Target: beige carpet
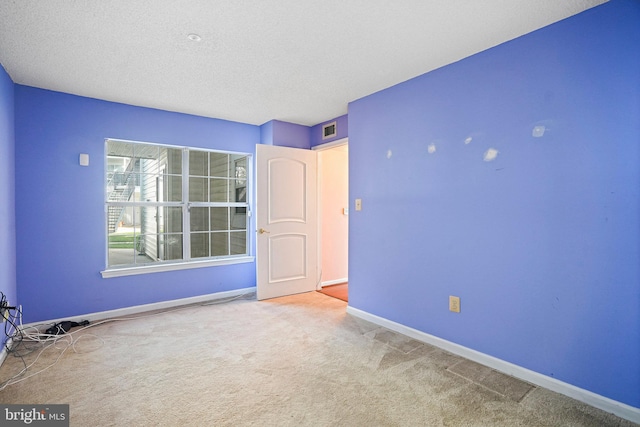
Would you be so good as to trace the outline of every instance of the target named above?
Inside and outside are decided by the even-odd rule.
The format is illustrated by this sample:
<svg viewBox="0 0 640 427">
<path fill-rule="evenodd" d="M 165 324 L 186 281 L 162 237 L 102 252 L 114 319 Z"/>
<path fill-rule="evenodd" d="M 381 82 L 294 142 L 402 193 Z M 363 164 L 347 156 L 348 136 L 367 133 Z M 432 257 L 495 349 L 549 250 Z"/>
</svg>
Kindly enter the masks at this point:
<svg viewBox="0 0 640 427">
<path fill-rule="evenodd" d="M 69 347 L 55 366 L 33 377 L 0 391 L 1 403 L 70 404 L 71 426 L 539 426 L 630 426 L 634 424 L 557 394 L 528 384 L 346 314 L 344 302 L 316 292 L 259 302 L 245 299 L 214 305 L 198 306 L 134 320 L 107 323 L 76 334 L 75 350 Z M 0 370 L 0 381 L 4 382 L 22 368 L 21 360 L 10 355 Z M 62 350 L 51 347 L 44 352 L 30 373 L 54 362 Z"/>
</svg>

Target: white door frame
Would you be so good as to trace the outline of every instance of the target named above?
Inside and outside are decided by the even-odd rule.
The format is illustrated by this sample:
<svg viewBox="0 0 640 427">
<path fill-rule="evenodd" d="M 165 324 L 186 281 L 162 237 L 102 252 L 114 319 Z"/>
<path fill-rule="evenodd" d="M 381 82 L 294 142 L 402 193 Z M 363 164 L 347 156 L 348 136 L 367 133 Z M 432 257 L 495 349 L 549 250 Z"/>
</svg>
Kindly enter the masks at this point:
<svg viewBox="0 0 640 427">
<path fill-rule="evenodd" d="M 346 137 L 334 141 L 318 145 L 311 148 L 314 151 L 322 151 L 341 146 L 346 145 L 348 145 L 348 137 Z"/>
</svg>

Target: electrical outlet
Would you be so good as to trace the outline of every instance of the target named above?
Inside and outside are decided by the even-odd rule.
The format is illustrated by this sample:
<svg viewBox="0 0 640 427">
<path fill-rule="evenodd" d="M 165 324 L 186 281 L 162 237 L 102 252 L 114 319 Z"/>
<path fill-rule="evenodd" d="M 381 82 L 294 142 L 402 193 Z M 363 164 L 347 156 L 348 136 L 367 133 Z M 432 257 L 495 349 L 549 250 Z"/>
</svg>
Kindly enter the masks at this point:
<svg viewBox="0 0 640 427">
<path fill-rule="evenodd" d="M 453 312 L 460 313 L 460 298 L 455 296 L 450 296 L 449 299 L 449 310 Z"/>
</svg>

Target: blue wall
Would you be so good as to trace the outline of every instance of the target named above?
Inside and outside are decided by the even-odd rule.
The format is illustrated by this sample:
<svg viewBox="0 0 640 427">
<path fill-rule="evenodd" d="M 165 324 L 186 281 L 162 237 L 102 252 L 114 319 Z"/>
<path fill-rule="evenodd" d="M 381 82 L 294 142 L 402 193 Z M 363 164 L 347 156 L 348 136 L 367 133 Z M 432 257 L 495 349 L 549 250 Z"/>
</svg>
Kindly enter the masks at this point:
<svg viewBox="0 0 640 427">
<path fill-rule="evenodd" d="M 632 0 L 615 0 L 507 43 L 349 104 L 350 199 L 363 198 L 363 210 L 350 215 L 349 273 L 351 306 L 479 351 L 635 407 L 640 405 L 640 3 Z M 461 314 L 448 311 L 448 295 L 461 297 Z M 547 128 L 543 137 L 533 138 L 532 129 L 543 124 Z M 483 160 L 490 148 L 498 151 L 493 161 Z"/>
<path fill-rule="evenodd" d="M 277 120 L 273 120 L 260 126 L 261 135 L 260 140 L 261 144 L 280 146 L 303 149 L 310 149 L 310 128 L 306 126 Z"/>
<path fill-rule="evenodd" d="M 101 278 L 100 271 L 105 269 L 104 180 L 104 138 L 114 138 L 255 153 L 255 145 L 260 141 L 260 128 L 256 126 L 124 105 L 17 85 L 15 89 L 16 141 L 15 169 L 17 241 L 17 283 L 19 300 L 24 307 L 24 322 L 53 319 L 130 306 L 255 286 L 255 263 L 251 263 L 106 279 Z M 79 153 L 89 153 L 90 167 L 78 166 Z M 0 197 L 9 199 L 1 189 Z M 3 142 L 2 150 L 11 151 Z"/>
<path fill-rule="evenodd" d="M 15 164 L 14 101 L 14 84 L 0 64 L 0 237 L 0 289 L 7 297 L 10 304 L 18 304 L 16 290 L 16 263 L 15 204 L 14 187 L 15 181 L 14 168 Z M 5 341 L 4 333 L 0 333 L 0 345 Z"/>
<path fill-rule="evenodd" d="M 260 126 L 261 136 L 260 144 L 264 144 L 304 149 L 309 149 L 315 146 L 348 137 L 348 116 L 344 115 L 333 119 L 310 127 L 302 125 L 274 120 L 268 122 Z M 335 137 L 322 140 L 322 126 L 336 120 L 337 134 Z"/>
<path fill-rule="evenodd" d="M 273 129 L 274 121 L 272 120 L 260 126 L 260 143 L 264 145 L 273 145 Z"/>
</svg>

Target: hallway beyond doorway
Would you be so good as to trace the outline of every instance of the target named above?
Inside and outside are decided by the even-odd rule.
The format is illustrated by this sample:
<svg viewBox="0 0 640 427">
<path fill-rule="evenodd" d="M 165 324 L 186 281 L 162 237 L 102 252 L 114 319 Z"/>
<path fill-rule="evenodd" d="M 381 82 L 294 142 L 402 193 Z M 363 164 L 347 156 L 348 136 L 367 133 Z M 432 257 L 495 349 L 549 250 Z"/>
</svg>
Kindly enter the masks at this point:
<svg viewBox="0 0 640 427">
<path fill-rule="evenodd" d="M 348 302 L 348 283 L 343 283 L 341 284 L 325 286 L 318 291 L 319 292 L 332 297 L 339 299 L 343 301 Z"/>
</svg>

